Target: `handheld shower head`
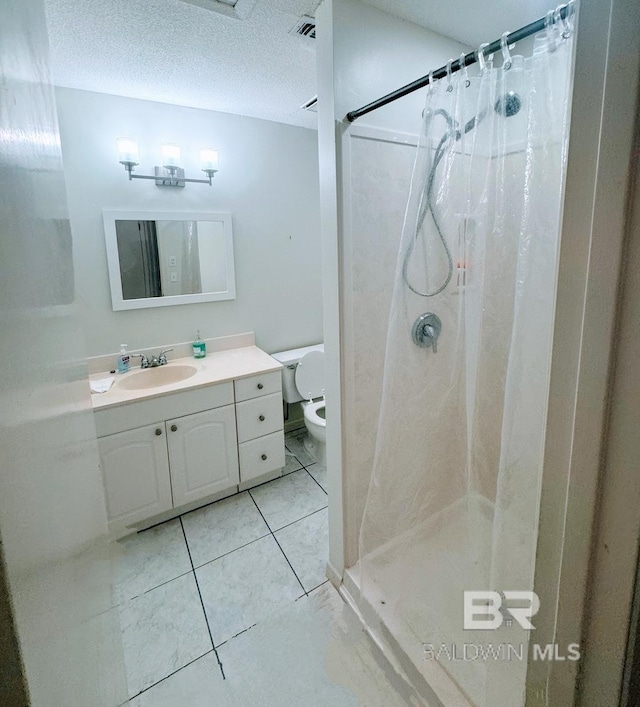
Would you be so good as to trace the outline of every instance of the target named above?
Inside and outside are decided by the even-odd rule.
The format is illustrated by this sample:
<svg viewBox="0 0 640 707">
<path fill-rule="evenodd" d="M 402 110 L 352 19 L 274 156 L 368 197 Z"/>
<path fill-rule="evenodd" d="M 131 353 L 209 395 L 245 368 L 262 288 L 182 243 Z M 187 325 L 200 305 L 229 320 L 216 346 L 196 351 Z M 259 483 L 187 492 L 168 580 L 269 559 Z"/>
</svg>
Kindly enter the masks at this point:
<svg viewBox="0 0 640 707">
<path fill-rule="evenodd" d="M 522 106 L 522 101 L 518 93 L 512 90 L 510 90 L 498 99 L 494 105 L 494 109 L 497 113 L 506 117 L 510 117 L 516 115 L 520 110 Z"/>
</svg>

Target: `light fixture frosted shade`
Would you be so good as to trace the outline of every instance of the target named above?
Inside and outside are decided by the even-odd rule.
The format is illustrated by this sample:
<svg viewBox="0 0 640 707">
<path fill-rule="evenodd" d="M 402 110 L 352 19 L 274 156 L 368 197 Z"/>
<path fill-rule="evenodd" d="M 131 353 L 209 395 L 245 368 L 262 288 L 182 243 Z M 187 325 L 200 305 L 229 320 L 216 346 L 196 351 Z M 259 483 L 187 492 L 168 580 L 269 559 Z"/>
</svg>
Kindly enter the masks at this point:
<svg viewBox="0 0 640 707">
<path fill-rule="evenodd" d="M 217 171 L 219 162 L 218 151 L 214 149 L 210 148 L 201 148 L 200 153 L 201 161 L 202 165 L 201 169 L 206 172 L 209 171 Z"/>
<path fill-rule="evenodd" d="M 117 138 L 118 158 L 121 163 L 128 163 L 139 164 L 139 154 L 137 141 L 130 138 L 123 138 Z"/>
<path fill-rule="evenodd" d="M 162 163 L 165 168 L 175 168 L 179 167 L 181 159 L 181 149 L 178 145 L 172 144 L 162 144 Z"/>
</svg>

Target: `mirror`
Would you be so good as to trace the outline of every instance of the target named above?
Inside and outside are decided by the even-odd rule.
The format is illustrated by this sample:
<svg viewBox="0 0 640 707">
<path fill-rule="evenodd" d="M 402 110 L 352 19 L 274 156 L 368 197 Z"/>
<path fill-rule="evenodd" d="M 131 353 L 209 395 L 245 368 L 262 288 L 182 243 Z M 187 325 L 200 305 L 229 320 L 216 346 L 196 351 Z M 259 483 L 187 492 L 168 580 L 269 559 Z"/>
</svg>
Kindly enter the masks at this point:
<svg viewBox="0 0 640 707">
<path fill-rule="evenodd" d="M 103 212 L 113 310 L 124 310 L 230 299 L 235 299 L 235 285 L 231 213 L 173 213 L 114 211 Z"/>
</svg>

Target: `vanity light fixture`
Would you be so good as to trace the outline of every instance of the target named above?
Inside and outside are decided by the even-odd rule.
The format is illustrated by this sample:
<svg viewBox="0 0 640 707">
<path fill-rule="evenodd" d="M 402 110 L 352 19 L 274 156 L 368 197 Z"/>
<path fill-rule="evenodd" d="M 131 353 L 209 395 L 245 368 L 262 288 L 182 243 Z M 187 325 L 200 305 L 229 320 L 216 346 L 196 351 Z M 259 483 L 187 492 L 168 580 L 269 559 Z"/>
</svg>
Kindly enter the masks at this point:
<svg viewBox="0 0 640 707">
<path fill-rule="evenodd" d="M 179 165 L 181 158 L 181 148 L 174 144 L 163 144 L 161 148 L 162 158 L 162 166 L 155 166 L 153 175 L 133 174 L 134 169 L 139 163 L 139 153 L 137 141 L 130 138 L 118 138 L 117 142 L 119 163 L 123 164 L 129 176 L 129 180 L 136 179 L 154 179 L 157 186 L 184 187 L 187 182 L 209 184 L 211 187 L 213 178 L 218 169 L 218 151 L 211 148 L 202 148 L 200 152 L 202 171 L 207 175 L 207 179 L 199 179 L 185 178 L 184 171 Z"/>
</svg>

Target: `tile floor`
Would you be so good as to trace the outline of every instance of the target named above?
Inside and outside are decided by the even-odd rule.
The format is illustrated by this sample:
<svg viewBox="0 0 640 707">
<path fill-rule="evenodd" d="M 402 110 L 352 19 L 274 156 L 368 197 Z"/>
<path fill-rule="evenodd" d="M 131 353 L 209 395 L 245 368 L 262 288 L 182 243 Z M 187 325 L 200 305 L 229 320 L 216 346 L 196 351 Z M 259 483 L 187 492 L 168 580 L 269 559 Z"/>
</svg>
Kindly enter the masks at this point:
<svg viewBox="0 0 640 707">
<path fill-rule="evenodd" d="M 248 697 L 251 690 L 245 684 L 248 670 L 257 669 L 246 660 L 261 661 L 256 642 L 261 633 L 256 629 L 285 611 L 304 611 L 313 604 L 309 598 L 326 582 L 325 569 L 328 553 L 326 471 L 319 468 L 304 449 L 301 431 L 287 434 L 286 467 L 281 478 L 204 507 L 120 541 L 116 592 L 131 705 L 212 704 L 228 705 L 259 704 Z M 323 678 L 323 666 L 318 664 L 317 690 L 342 690 Z M 166 695 L 184 694 L 184 699 L 172 702 Z M 194 685 L 200 685 L 205 694 L 197 697 Z M 328 704 L 305 700 L 303 704 Z M 339 700 L 336 704 L 359 704 Z M 260 701 L 264 705 L 281 703 Z"/>
<path fill-rule="evenodd" d="M 326 471 L 318 467 L 304 449 L 301 431 L 286 435 L 286 467 L 281 478 L 207 506 L 120 541 L 115 608 L 121 626 L 131 707 L 327 707 L 397 707 L 420 704 L 380 656 L 355 616 L 324 577 L 328 550 Z"/>
</svg>

